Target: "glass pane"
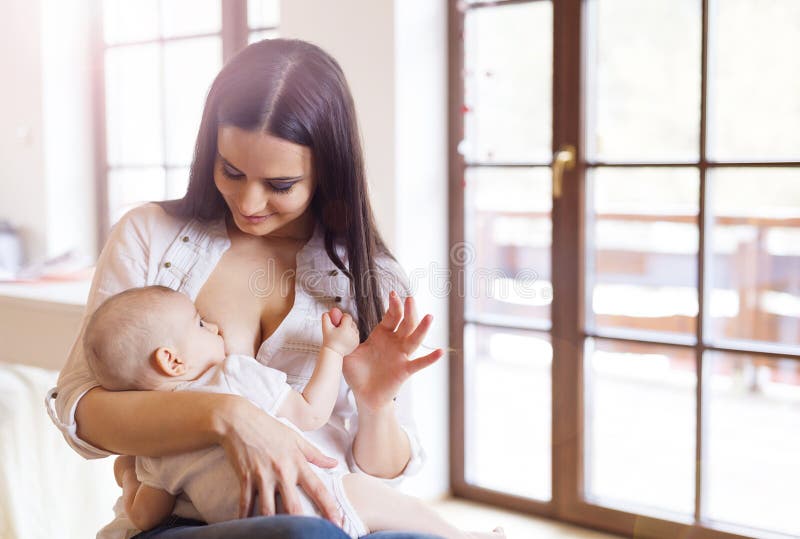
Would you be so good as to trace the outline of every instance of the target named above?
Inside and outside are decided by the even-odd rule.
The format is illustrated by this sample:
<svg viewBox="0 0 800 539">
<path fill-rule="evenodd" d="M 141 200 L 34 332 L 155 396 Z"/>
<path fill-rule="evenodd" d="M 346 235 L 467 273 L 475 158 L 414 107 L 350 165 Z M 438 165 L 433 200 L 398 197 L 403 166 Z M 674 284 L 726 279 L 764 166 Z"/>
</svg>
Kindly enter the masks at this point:
<svg viewBox="0 0 800 539">
<path fill-rule="evenodd" d="M 167 43 L 164 48 L 165 74 L 165 97 L 167 161 L 171 165 L 188 165 L 191 161 L 198 130 L 206 97 L 214 78 L 222 66 L 222 46 L 221 39 L 217 37 L 188 39 Z"/>
<path fill-rule="evenodd" d="M 248 28 L 278 27 L 280 20 L 280 0 L 248 0 L 247 4 Z"/>
<path fill-rule="evenodd" d="M 726 0 L 711 2 L 709 44 L 708 152 L 712 159 L 734 161 L 763 160 L 800 160 L 800 72 L 800 3 L 795 0 L 771 0 L 767 2 L 754 2 L 750 0 Z"/>
<path fill-rule="evenodd" d="M 466 220 L 465 229 L 466 244 L 453 249 L 451 255 L 458 261 L 466 262 L 467 274 L 465 296 L 467 316 L 489 316 L 496 315 L 549 321 L 552 298 L 552 285 L 550 279 L 551 251 L 551 178 L 549 168 L 538 167 L 533 169 L 511 168 L 471 168 L 467 170 L 465 197 Z"/>
<path fill-rule="evenodd" d="M 105 42 L 109 44 L 156 39 L 158 35 L 158 0 L 140 0 L 133 2 L 129 0 L 102 0 L 103 19 Z"/>
<path fill-rule="evenodd" d="M 263 30 L 261 31 L 254 31 L 249 33 L 248 38 L 248 44 L 267 39 L 275 39 L 280 37 L 279 30 Z"/>
<path fill-rule="evenodd" d="M 115 223 L 129 210 L 146 202 L 163 200 L 165 196 L 165 182 L 164 169 L 160 167 L 148 167 L 146 168 L 110 170 L 108 176 L 109 204 L 110 222 Z"/>
<path fill-rule="evenodd" d="M 469 162 L 549 162 L 551 157 L 552 85 L 552 4 L 544 1 L 523 4 L 501 5 L 466 12 L 464 43 L 465 51 L 465 140 L 460 147 Z"/>
<path fill-rule="evenodd" d="M 195 34 L 215 33 L 221 31 L 221 0 L 161 0 L 162 32 L 165 37 L 185 36 Z"/>
<path fill-rule="evenodd" d="M 587 291 L 587 325 L 598 328 L 618 328 L 692 335 L 696 333 L 697 299 L 697 275 L 699 178 L 695 168 L 613 168 L 603 167 L 590 170 L 588 175 L 590 208 L 587 237 Z"/>
<path fill-rule="evenodd" d="M 800 168 L 765 168 L 709 170 L 709 185 L 714 223 L 711 236 L 712 264 L 709 332 L 713 339 L 755 340 L 800 346 Z"/>
<path fill-rule="evenodd" d="M 105 57 L 107 142 L 109 166 L 139 165 L 152 165 L 161 163 L 163 159 L 161 104 L 161 83 L 159 73 L 160 65 L 159 48 L 158 44 L 148 44 L 113 48 L 106 50 Z"/>
<path fill-rule="evenodd" d="M 499 330 L 478 326 L 468 325 L 465 329 L 465 436 L 466 480 L 474 485 L 545 501 L 551 498 L 551 377 L 552 349 L 548 335 L 530 332 Z"/>
<path fill-rule="evenodd" d="M 585 382 L 585 485 L 587 498 L 596 503 L 641 512 L 675 512 L 690 515 L 694 512 L 695 475 L 696 379 L 694 351 L 680 348 L 602 340 L 587 340 Z"/>
<path fill-rule="evenodd" d="M 697 0 L 592 0 L 587 3 L 589 27 L 589 36 L 587 82 L 587 154 L 591 159 L 616 162 L 670 161 L 688 162 L 698 159 L 699 145 L 701 56 L 701 3 Z"/>
<path fill-rule="evenodd" d="M 789 360 L 775 360 L 763 356 L 720 353 L 708 353 L 710 377 L 704 426 L 706 445 L 704 453 L 705 516 L 716 520 L 800 536 L 800 520 L 797 514 L 798 487 L 800 480 L 800 362 Z"/>
<path fill-rule="evenodd" d="M 166 174 L 166 199 L 173 199 L 182 198 L 185 194 L 187 189 L 190 176 L 190 171 L 188 167 L 182 167 L 180 168 L 168 168 Z"/>
</svg>

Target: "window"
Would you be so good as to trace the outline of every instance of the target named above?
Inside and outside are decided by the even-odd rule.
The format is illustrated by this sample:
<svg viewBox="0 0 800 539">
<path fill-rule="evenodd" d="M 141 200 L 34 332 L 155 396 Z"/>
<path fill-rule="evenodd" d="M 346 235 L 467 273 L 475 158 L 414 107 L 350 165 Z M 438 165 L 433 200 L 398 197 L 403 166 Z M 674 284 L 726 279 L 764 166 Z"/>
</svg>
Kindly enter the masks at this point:
<svg viewBox="0 0 800 539">
<path fill-rule="evenodd" d="M 800 449 L 800 255 L 800 95 L 800 5 L 793 1 L 712 0 L 517 0 L 491 1 L 451 1 L 451 152 L 451 238 L 467 252 L 451 263 L 462 287 L 451 299 L 451 341 L 464 352 L 451 363 L 453 384 L 452 479 L 455 494 L 633 536 L 684 537 L 800 536 L 794 508 L 800 472 L 795 456 Z M 574 156 L 576 164 L 556 183 L 551 161 L 558 150 Z"/>
<path fill-rule="evenodd" d="M 99 223 L 101 235 L 129 209 L 144 202 L 178 198 L 185 194 L 196 136 L 206 96 L 212 82 L 224 61 L 249 42 L 278 36 L 279 0 L 146 0 L 135 2 L 127 0 L 102 0 L 102 73 L 97 92 L 102 98 L 98 162 L 103 173 L 100 177 Z"/>
</svg>

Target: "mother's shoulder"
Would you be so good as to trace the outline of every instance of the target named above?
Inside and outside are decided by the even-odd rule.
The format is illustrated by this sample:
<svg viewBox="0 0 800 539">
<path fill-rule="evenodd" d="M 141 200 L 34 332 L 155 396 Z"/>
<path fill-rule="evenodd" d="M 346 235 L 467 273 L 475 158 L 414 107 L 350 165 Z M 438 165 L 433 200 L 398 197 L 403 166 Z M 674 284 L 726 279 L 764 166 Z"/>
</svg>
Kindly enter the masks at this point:
<svg viewBox="0 0 800 539">
<path fill-rule="evenodd" d="M 140 233 L 147 234 L 158 232 L 162 233 L 171 229 L 179 230 L 187 223 L 188 219 L 170 214 L 166 211 L 162 205 L 156 202 L 149 202 L 131 209 L 125 213 L 113 227 L 125 230 L 134 230 Z"/>
</svg>

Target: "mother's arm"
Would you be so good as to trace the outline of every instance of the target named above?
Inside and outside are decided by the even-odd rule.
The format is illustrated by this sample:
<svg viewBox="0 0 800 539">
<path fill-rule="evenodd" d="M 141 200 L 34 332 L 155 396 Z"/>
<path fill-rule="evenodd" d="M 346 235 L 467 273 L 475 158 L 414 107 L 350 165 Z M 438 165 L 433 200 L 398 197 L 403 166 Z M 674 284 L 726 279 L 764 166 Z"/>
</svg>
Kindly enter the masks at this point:
<svg viewBox="0 0 800 539">
<path fill-rule="evenodd" d="M 361 470 L 373 476 L 388 479 L 397 477 L 404 471 L 412 456 L 411 445 L 408 436 L 399 423 L 393 403 L 389 404 L 379 409 L 371 410 L 357 405 L 358 411 L 358 430 L 355 437 L 352 450 L 354 459 Z"/>
<path fill-rule="evenodd" d="M 339 517 L 337 505 L 322 483 L 305 462 L 309 461 L 321 467 L 333 467 L 336 461 L 327 457 L 296 433 L 261 410 L 244 398 L 216 393 L 141 391 L 111 392 L 95 387 L 78 402 L 76 415 L 79 437 L 97 447 L 119 454 L 150 456 L 160 456 L 191 451 L 218 444 L 223 447 L 240 480 L 240 518 L 251 514 L 255 493 L 259 494 L 260 505 L 256 509 L 259 514 L 270 515 L 275 513 L 275 491 L 279 491 L 289 514 L 303 514 L 296 487 L 301 486 L 331 521 L 338 522 Z"/>
<path fill-rule="evenodd" d="M 351 354 L 344 359 L 344 375 L 355 396 L 358 413 L 358 428 L 353 445 L 353 457 L 360 469 L 374 476 L 385 478 L 393 478 L 401 474 L 412 456 L 411 444 L 407 434 L 398 421 L 394 401 L 405 381 L 413 374 L 437 361 L 444 354 L 440 348 L 413 361 L 409 357 L 420 345 L 432 322 L 432 315 L 426 315 L 418 325 L 414 312 L 413 297 L 407 297 L 404 304 L 395 292 L 389 294 L 389 306 L 383 318 L 366 340 Z"/>
<path fill-rule="evenodd" d="M 103 457 L 112 452 L 121 454 L 159 456 L 221 444 L 241 482 L 240 509 L 243 515 L 247 514 L 255 493 L 261 493 L 260 513 L 274 513 L 274 493 L 276 489 L 281 493 L 288 512 L 300 514 L 301 510 L 296 485 L 301 485 L 327 516 L 338 520 L 338 513 L 333 499 L 305 461 L 328 467 L 336 462 L 324 456 L 300 436 L 241 397 L 193 392 L 108 392 L 99 387 L 86 361 L 82 345 L 82 338 L 88 318 L 106 298 L 127 289 L 153 284 L 151 259 L 161 255 L 151 252 L 152 238 L 177 235 L 177 231 L 161 207 L 148 204 L 129 211 L 115 226 L 98 260 L 81 328 L 58 380 L 58 387 L 48 395 L 48 405 L 53 419 L 74 449 L 87 458 Z M 54 410 L 49 401 L 51 397 L 55 402 Z"/>
<path fill-rule="evenodd" d="M 145 456 L 163 456 L 196 450 L 216 444 L 220 444 L 229 431 L 228 422 L 235 412 L 239 399 L 232 395 L 211 393 L 139 391 L 111 392 L 97 386 L 88 392 L 78 403 L 76 412 L 77 430 L 78 437 L 94 446 L 110 453 Z"/>
</svg>

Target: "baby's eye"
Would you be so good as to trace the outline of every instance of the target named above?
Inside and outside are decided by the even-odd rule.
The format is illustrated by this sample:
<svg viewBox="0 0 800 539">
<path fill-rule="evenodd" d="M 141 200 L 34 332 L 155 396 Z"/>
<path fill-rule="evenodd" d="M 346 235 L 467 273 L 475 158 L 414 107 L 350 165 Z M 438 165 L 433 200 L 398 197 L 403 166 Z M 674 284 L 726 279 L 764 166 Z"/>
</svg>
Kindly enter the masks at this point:
<svg viewBox="0 0 800 539">
<path fill-rule="evenodd" d="M 199 325 L 201 328 L 205 327 L 204 321 L 201 319 L 199 319 Z"/>
</svg>

